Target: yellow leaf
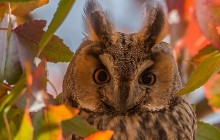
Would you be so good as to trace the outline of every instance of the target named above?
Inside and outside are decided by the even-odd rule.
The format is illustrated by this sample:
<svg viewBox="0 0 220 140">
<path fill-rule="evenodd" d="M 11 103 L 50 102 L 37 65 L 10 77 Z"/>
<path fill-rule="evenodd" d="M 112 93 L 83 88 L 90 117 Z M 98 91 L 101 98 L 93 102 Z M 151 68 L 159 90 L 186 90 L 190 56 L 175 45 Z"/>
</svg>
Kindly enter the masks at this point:
<svg viewBox="0 0 220 140">
<path fill-rule="evenodd" d="M 214 94 L 216 95 L 212 95 L 212 96 L 209 100 L 209 104 L 214 108 L 220 109 L 220 94 Z"/>
<path fill-rule="evenodd" d="M 73 118 L 79 111 L 78 110 L 65 105 L 53 106 L 55 105 L 48 105 L 44 110 L 42 114 L 43 115 L 36 116 L 34 119 L 35 124 L 36 140 L 60 140 L 62 136 L 61 122 L 65 120 Z"/>
<path fill-rule="evenodd" d="M 83 139 L 86 140 L 110 140 L 113 134 L 113 131 L 109 130 L 105 130 L 107 131 L 100 131 L 93 134 Z"/>
<path fill-rule="evenodd" d="M 31 119 L 29 115 L 29 112 L 26 108 L 26 110 L 23 117 L 20 128 L 14 140 L 23 140 L 21 139 L 28 140 L 32 140 L 33 138 L 33 131 L 34 129 L 32 125 Z"/>
<path fill-rule="evenodd" d="M 33 10 L 44 5 L 48 3 L 48 0 L 33 0 L 29 2 L 12 2 L 10 3 L 11 7 L 12 13 L 13 14 L 17 16 L 23 16 L 29 13 Z"/>
</svg>

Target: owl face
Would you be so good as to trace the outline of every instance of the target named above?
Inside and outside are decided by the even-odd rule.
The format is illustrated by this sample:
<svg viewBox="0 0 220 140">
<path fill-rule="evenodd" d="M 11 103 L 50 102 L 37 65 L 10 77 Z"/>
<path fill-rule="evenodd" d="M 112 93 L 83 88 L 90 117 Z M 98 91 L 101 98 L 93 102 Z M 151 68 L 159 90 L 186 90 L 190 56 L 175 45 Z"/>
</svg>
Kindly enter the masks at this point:
<svg viewBox="0 0 220 140">
<path fill-rule="evenodd" d="M 139 32 L 131 34 L 127 34 L 115 31 L 113 26 L 99 5 L 94 1 L 88 1 L 85 10 L 85 23 L 88 35 L 79 48 L 70 64 L 65 77 L 63 87 L 66 101 L 74 106 L 78 106 L 88 111 L 121 115 L 131 114 L 143 110 L 154 111 L 166 107 L 173 96 L 179 89 L 181 85 L 176 66 L 171 50 L 166 42 L 158 42 L 163 28 L 164 20 L 163 11 L 158 7 L 151 10 L 147 19 L 152 21 L 146 21 Z"/>
</svg>

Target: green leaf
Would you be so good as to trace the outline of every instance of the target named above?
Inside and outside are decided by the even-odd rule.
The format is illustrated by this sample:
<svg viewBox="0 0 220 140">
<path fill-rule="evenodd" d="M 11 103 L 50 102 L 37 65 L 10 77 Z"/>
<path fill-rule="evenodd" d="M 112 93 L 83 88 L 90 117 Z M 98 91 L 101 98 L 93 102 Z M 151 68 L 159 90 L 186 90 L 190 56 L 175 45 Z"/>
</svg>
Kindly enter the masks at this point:
<svg viewBox="0 0 220 140">
<path fill-rule="evenodd" d="M 37 56 L 39 56 L 43 50 L 44 48 L 50 40 L 51 39 L 53 34 L 62 23 L 68 14 L 75 1 L 76 0 L 60 0 L 60 2 L 57 9 L 56 13 L 55 13 L 53 18 L 47 30 L 41 39 L 39 45 L 39 50 Z"/>
<path fill-rule="evenodd" d="M 214 96 L 213 94 L 209 100 L 209 104 L 213 107 L 220 108 L 220 94 L 215 94 Z"/>
<path fill-rule="evenodd" d="M 8 111 L 7 115 L 7 119 L 9 123 L 10 129 L 12 136 L 13 138 L 17 132 L 17 131 L 19 128 L 21 122 L 20 117 L 22 117 L 23 116 L 20 110 L 17 110 L 19 109 L 15 106 L 11 106 L 13 107 Z M 3 118 L 4 114 L 4 112 L 0 112 L 0 138 L 4 139 L 8 139 L 8 136 L 5 135 L 8 135 L 5 123 Z"/>
<path fill-rule="evenodd" d="M 198 88 L 205 84 L 210 77 L 214 74 L 218 72 L 220 69 L 220 54 L 217 50 L 217 52 L 213 52 L 210 56 L 200 63 L 196 69 L 192 74 L 189 79 L 189 80 L 183 89 L 180 90 L 177 94 L 178 96 L 186 94 L 188 94 Z"/>
<path fill-rule="evenodd" d="M 75 117 L 69 120 L 63 121 L 62 124 L 63 136 L 67 137 L 72 134 L 74 134 L 78 136 L 85 137 L 86 137 L 98 131 L 95 128 L 89 124 L 84 120 L 82 120 L 79 116 L 75 116 Z"/>
<path fill-rule="evenodd" d="M 5 107 L 9 107 L 9 108 L 13 105 L 16 100 L 20 95 L 21 91 L 23 90 L 26 83 L 26 76 L 23 74 L 21 78 L 12 89 L 11 92 L 2 103 L 1 105 L 0 103 L 0 112 L 2 112 Z"/>
<path fill-rule="evenodd" d="M 32 125 L 31 119 L 29 115 L 29 111 L 27 109 L 24 114 L 20 128 L 14 140 L 23 140 L 21 139 L 28 140 L 32 140 L 33 138 L 33 133 L 34 129 Z"/>
<path fill-rule="evenodd" d="M 195 56 L 191 58 L 192 62 L 198 63 L 202 61 L 206 58 L 211 54 L 216 51 L 218 51 L 210 45 L 207 45 L 207 46 L 201 49 Z"/>
<path fill-rule="evenodd" d="M 220 138 L 220 130 L 217 128 L 207 123 L 202 122 L 198 122 L 197 124 L 196 139 L 197 140 L 219 140 Z"/>
<path fill-rule="evenodd" d="M 0 138 L 3 140 L 9 139 L 6 127 L 4 128 L 0 131 Z M 12 137 L 12 139 L 15 135 L 17 131 L 15 124 L 12 120 L 9 125 Z M 2 123 L 4 123 L 3 121 Z"/>
</svg>

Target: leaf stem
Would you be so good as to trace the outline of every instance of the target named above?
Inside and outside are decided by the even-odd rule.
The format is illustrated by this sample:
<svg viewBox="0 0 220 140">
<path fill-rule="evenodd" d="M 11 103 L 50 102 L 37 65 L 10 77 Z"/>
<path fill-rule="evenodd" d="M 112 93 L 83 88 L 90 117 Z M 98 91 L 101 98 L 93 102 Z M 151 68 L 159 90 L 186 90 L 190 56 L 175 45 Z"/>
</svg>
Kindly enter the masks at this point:
<svg viewBox="0 0 220 140">
<path fill-rule="evenodd" d="M 11 140 L 12 140 L 11 132 L 10 127 L 7 116 L 7 111 L 4 111 L 4 116 L 3 114 L 5 124 L 6 126 L 7 131 L 8 135 L 8 139 Z"/>
</svg>

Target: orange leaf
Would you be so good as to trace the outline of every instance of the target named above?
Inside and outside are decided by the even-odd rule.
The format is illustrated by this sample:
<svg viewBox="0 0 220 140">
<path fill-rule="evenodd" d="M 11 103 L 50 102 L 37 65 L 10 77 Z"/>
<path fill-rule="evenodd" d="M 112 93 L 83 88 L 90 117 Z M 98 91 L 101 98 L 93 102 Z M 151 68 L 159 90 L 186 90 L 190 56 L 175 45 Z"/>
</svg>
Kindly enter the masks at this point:
<svg viewBox="0 0 220 140">
<path fill-rule="evenodd" d="M 93 134 L 83 139 L 86 140 L 110 140 L 113 134 L 113 131 L 109 130 L 105 130 L 107 131 L 100 131 Z"/>
<path fill-rule="evenodd" d="M 36 140 L 49 139 L 56 140 L 60 140 L 62 136 L 61 122 L 68 119 L 72 118 L 79 112 L 78 110 L 65 105 L 53 106 L 55 105 L 48 105 L 43 111 L 34 117 L 36 137 Z"/>
<path fill-rule="evenodd" d="M 220 79 L 220 75 L 218 74 L 214 75 L 204 86 L 205 96 L 208 100 L 210 99 L 215 95 L 220 93 L 220 85 L 219 87 Z M 212 108 L 214 112 L 218 111 L 220 110 L 214 107 L 211 106 L 213 105 L 209 103 L 209 104 Z"/>
<path fill-rule="evenodd" d="M 191 11 L 193 3 L 191 0 L 166 0 L 166 2 L 168 9 L 168 13 L 169 11 L 168 17 L 170 25 L 170 31 L 171 41 L 171 45 L 173 45 L 174 46 L 179 39 L 184 35 L 187 25 L 191 15 Z"/>
<path fill-rule="evenodd" d="M 46 4 L 50 1 L 47 0 L 33 0 L 29 2 L 12 2 L 10 3 L 11 7 L 12 13 L 13 14 L 17 16 L 23 16 L 29 13 L 33 10 Z"/>
<path fill-rule="evenodd" d="M 4 3 L 0 3 L 0 10 L 1 8 L 0 13 L 0 23 L 2 19 L 3 19 L 4 15 L 7 10 L 7 8 L 6 8 Z"/>
<path fill-rule="evenodd" d="M 5 13 L 9 13 L 9 11 L 11 11 L 12 14 L 16 16 L 23 16 L 29 13 L 35 9 L 41 7 L 49 2 L 49 0 L 32 0 L 28 2 L 1 2 L 0 5 L 0 22 L 2 18 L 2 17 L 4 14 Z M 10 6 L 10 10 L 9 9 Z"/>
<path fill-rule="evenodd" d="M 30 61 L 26 60 L 25 61 L 26 75 L 27 84 L 29 91 L 31 87 L 33 82 L 33 78 L 32 73 Z"/>
<path fill-rule="evenodd" d="M 63 104 L 63 105 L 56 106 L 52 105 L 48 105 L 47 109 L 48 111 L 48 116 L 49 118 L 47 119 L 52 119 L 56 121 L 58 123 L 62 122 L 61 121 L 73 118 L 73 117 L 80 111 L 74 108 L 72 108 Z"/>
</svg>

